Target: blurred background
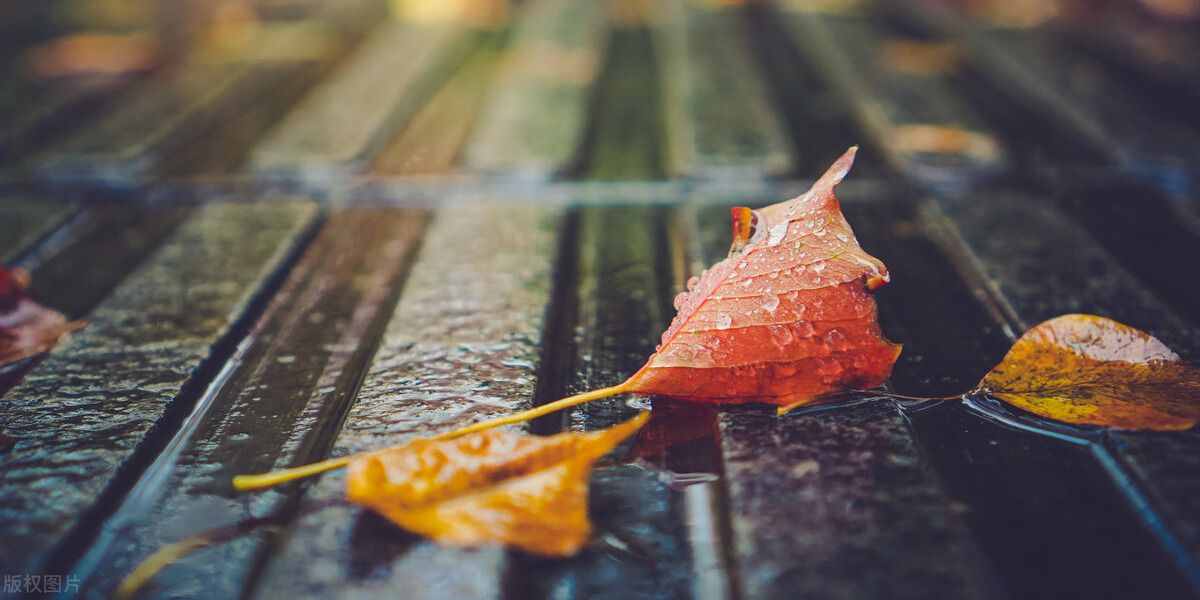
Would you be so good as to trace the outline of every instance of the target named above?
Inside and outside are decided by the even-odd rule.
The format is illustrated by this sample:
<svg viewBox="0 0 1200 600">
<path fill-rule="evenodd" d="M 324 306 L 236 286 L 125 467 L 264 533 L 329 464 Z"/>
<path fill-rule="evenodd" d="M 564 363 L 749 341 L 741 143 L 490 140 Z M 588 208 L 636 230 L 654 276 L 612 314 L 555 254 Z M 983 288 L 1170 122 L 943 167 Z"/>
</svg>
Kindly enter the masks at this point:
<svg viewBox="0 0 1200 600">
<path fill-rule="evenodd" d="M 982 174 L 1092 168 L 1148 173 L 1176 191 L 1190 185 L 1199 116 L 1198 0 L 1008 1 L 711 0 L 568 2 L 549 0 L 342 0 L 335 2 L 295 0 L 62 0 L 0 7 L 6 75 L 0 88 L 0 157 L 5 180 L 129 184 L 159 179 L 250 175 L 312 182 L 333 176 L 463 174 L 527 178 L 582 177 L 623 179 L 807 177 L 851 143 L 863 144 L 865 157 L 920 183 L 961 184 Z"/>
</svg>

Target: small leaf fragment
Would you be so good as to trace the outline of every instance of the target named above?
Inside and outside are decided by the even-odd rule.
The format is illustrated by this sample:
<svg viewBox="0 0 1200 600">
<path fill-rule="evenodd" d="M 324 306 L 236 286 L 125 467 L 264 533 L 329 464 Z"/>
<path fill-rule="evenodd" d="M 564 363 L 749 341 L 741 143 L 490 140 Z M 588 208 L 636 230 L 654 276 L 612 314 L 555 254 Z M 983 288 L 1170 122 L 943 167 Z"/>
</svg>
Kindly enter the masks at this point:
<svg viewBox="0 0 1200 600">
<path fill-rule="evenodd" d="M 1145 332 L 1110 319 L 1092 315 L 1072 314 L 1054 318 L 1035 326 L 1017 340 L 1002 361 L 983 378 L 978 389 L 1014 406 L 1041 416 L 1068 423 L 1140 430 L 1183 430 L 1191 428 L 1200 418 L 1200 370 L 1185 363 L 1163 343 Z"/>
<path fill-rule="evenodd" d="M 587 512 L 588 480 L 593 463 L 639 429 L 649 417 L 644 413 L 604 431 L 581 433 L 572 432 L 543 437 L 495 429 L 452 439 L 418 439 L 397 447 L 360 455 L 349 462 L 346 493 L 349 501 L 365 506 L 405 529 L 449 545 L 470 546 L 500 542 L 543 556 L 567 556 L 577 553 L 592 531 Z"/>
<path fill-rule="evenodd" d="M 64 315 L 37 303 L 28 296 L 24 289 L 29 285 L 28 273 L 18 269 L 8 270 L 0 266 L 0 367 L 51 350 L 64 335 L 83 326 L 83 322 L 69 322 Z"/>
</svg>

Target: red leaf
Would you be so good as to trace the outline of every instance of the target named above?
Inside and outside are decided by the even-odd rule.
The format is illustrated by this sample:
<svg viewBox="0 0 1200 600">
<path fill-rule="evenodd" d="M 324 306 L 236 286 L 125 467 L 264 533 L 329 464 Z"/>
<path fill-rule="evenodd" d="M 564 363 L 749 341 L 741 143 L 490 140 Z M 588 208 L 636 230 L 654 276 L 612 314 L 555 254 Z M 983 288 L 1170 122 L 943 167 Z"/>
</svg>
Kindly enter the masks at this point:
<svg viewBox="0 0 1200 600">
<path fill-rule="evenodd" d="M 881 385 L 888 377 L 901 348 L 885 339 L 878 323 L 875 301 L 869 292 L 889 281 L 885 264 L 861 250 L 832 190 L 851 168 L 857 148 L 851 148 L 802 196 L 755 211 L 742 207 L 732 209 L 734 239 L 729 256 L 689 282 L 689 290 L 676 297 L 677 316 L 662 337 L 662 344 L 624 389 L 696 401 L 725 403 L 762 402 L 785 405 L 809 402 L 826 393 Z"/>
<path fill-rule="evenodd" d="M 35 302 L 24 292 L 29 282 L 27 274 L 21 270 L 10 270 L 0 267 L 0 367 L 50 350 L 64 334 L 82 327 L 83 322 L 68 322 L 64 315 Z"/>
<path fill-rule="evenodd" d="M 741 207 L 733 209 L 733 242 L 729 256 L 692 280 L 675 301 L 678 314 L 662 338 L 662 344 L 638 372 L 621 384 L 577 394 L 513 414 L 479 422 L 438 435 L 435 440 L 455 439 L 504 425 L 523 422 L 574 406 L 624 393 L 645 393 L 709 403 L 765 402 L 788 407 L 813 402 L 825 394 L 880 385 L 888 378 L 902 347 L 883 338 L 873 297 L 868 293 L 889 281 L 884 263 L 862 251 L 841 211 L 833 189 L 848 174 L 857 149 L 851 147 L 803 196 L 755 211 Z M 261 489 L 348 465 L 355 457 L 344 457 L 270 473 L 236 477 L 233 485 L 240 490 Z M 651 456 L 661 454 L 667 445 L 703 435 L 712 420 L 701 418 L 688 427 L 676 423 L 670 437 L 651 430 L 641 452 Z"/>
</svg>

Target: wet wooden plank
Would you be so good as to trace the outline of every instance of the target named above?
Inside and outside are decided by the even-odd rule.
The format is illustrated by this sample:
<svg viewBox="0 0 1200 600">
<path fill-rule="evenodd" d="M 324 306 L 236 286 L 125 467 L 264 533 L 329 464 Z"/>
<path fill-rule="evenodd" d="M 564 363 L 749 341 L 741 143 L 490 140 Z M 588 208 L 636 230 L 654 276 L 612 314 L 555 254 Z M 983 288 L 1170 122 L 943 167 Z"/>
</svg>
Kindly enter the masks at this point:
<svg viewBox="0 0 1200 600">
<path fill-rule="evenodd" d="M 462 147 L 470 132 L 493 78 L 501 41 L 496 34 L 477 34 L 479 46 L 411 119 L 395 138 L 391 140 L 373 162 L 371 169 L 374 174 L 411 176 L 448 174 L 457 164 Z"/>
<path fill-rule="evenodd" d="M 0 265 L 9 265 L 24 252 L 31 250 L 31 246 L 59 227 L 79 209 L 72 203 L 44 199 L 8 198 L 0 202 Z"/>
<path fill-rule="evenodd" d="M 9 163 L 20 162 L 25 155 L 37 151 L 50 141 L 79 125 L 108 103 L 119 90 L 129 84 L 136 77 L 106 76 L 86 76 L 54 81 L 28 81 L 28 73 L 6 74 L 6 91 L 0 94 L 0 111 L 9 116 L 0 126 L 0 158 Z"/>
<path fill-rule="evenodd" d="M 216 367 L 207 360 L 229 343 L 237 321 L 271 277 L 283 266 L 302 233 L 312 224 L 316 209 L 310 202 L 281 202 L 257 206 L 233 204 L 210 205 L 200 211 L 90 315 L 90 326 L 54 351 L 1 401 L 7 434 L 17 439 L 17 444 L 0 457 L 0 518 L 9 540 L 0 551 L 0 564 L 5 572 L 36 573 L 80 550 L 82 541 L 157 449 L 158 437 L 169 432 Z"/>
<path fill-rule="evenodd" d="M 341 41 L 332 33 L 301 26 L 267 28 L 237 59 L 197 58 L 155 75 L 128 90 L 114 108 L 36 158 L 35 169 L 52 178 L 126 184 L 151 175 L 185 175 L 213 171 L 227 171 L 240 161 L 249 147 L 247 137 L 270 125 L 283 111 L 276 103 L 289 100 L 338 53 Z"/>
<path fill-rule="evenodd" d="M 390 21 L 381 25 L 330 78 L 309 95 L 255 147 L 249 163 L 249 169 L 271 175 L 327 178 L 336 174 L 362 170 L 367 164 L 426 101 L 463 54 L 465 33 L 461 28 L 450 26 L 418 27 L 398 21 Z"/>
<path fill-rule="evenodd" d="M 92 200 L 50 239 L 22 259 L 20 264 L 31 271 L 34 276 L 30 291 L 36 298 L 73 318 L 86 318 L 92 309 L 108 296 L 123 279 L 142 264 L 160 244 L 192 214 L 194 206 L 167 206 L 120 201 L 112 202 Z"/>
<path fill-rule="evenodd" d="M 663 22 L 656 27 L 656 48 L 660 57 L 666 132 L 667 170 L 670 175 L 709 179 L 726 179 L 780 175 L 792 167 L 792 152 L 782 124 L 768 95 L 762 73 L 751 57 L 740 7 L 732 5 L 721 8 L 703 7 L 698 3 L 675 0 L 665 4 Z"/>
<path fill-rule="evenodd" d="M 1155 98 L 1139 92 L 1137 86 L 1093 56 L 1075 51 L 1055 39 L 1049 30 L 1036 27 L 1019 27 L 978 19 L 969 21 L 946 10 L 925 5 L 920 11 L 909 11 L 905 16 L 921 26 L 959 40 L 968 51 L 968 59 L 991 91 L 1022 108 L 1039 128 L 1044 136 L 1051 132 L 1072 137 L 1109 162 L 1130 168 L 1172 171 L 1200 156 L 1200 133 L 1179 118 L 1180 107 L 1173 106 L 1164 98 Z"/>
<path fill-rule="evenodd" d="M 73 214 L 65 213 L 66 221 L 54 228 L 53 233 L 22 254 L 15 265 L 30 271 L 33 280 L 28 292 L 38 301 L 74 319 L 86 318 L 90 310 L 110 293 L 191 211 L 191 207 L 149 208 L 133 203 L 111 203 L 92 201 Z M 0 397 L 17 383 L 38 361 L 32 361 L 0 369 Z M 54 206 L 54 203 L 41 203 L 42 207 Z M 0 418 L 0 433 L 3 433 L 3 420 Z M 121 231 L 122 235 L 113 235 L 113 231 Z"/>
<path fill-rule="evenodd" d="M 550 398 L 621 383 L 640 367 L 652 352 L 670 318 L 668 298 L 673 297 L 671 266 L 666 259 L 667 234 L 665 209 L 620 205 L 582 209 L 576 231 L 569 234 L 578 246 L 571 265 L 571 302 L 574 307 L 573 338 L 563 350 L 565 380 Z M 691 590 L 691 563 L 682 493 L 670 488 L 670 474 L 630 462 L 636 457 L 627 447 L 608 456 L 592 477 L 589 509 L 596 528 L 593 542 L 576 556 L 560 561 L 524 560 L 519 565 L 520 595 L 531 597 L 624 598 L 686 598 Z M 544 419 L 544 431 L 601 429 L 626 420 L 647 407 L 644 398 L 631 407 L 623 397 L 595 402 Z"/>
<path fill-rule="evenodd" d="M 802 596 L 825 597 L 994 598 L 997 583 L 965 519 L 965 506 L 948 494 L 941 481 L 925 463 L 912 429 L 894 401 L 876 398 L 863 403 L 794 412 L 779 418 L 769 406 L 727 408 L 717 417 L 732 533 L 731 548 L 742 597 Z M 709 265 L 727 255 L 729 241 L 727 208 L 720 206 L 701 212 L 703 253 Z M 859 207 L 854 224 L 884 216 Z M 847 212 L 855 211 L 855 198 L 841 193 Z M 933 556 L 955 555 L 953 562 L 929 560 Z M 884 229 L 886 221 L 880 218 L 874 229 Z"/>
<path fill-rule="evenodd" d="M 885 152 L 875 147 L 873 140 L 868 137 L 849 139 L 846 134 L 858 131 L 852 112 L 827 78 L 818 70 L 812 57 L 799 51 L 785 21 L 776 10 L 764 3 L 747 3 L 745 8 L 747 15 L 747 38 L 757 65 L 764 70 L 767 85 L 792 144 L 795 166 L 791 174 L 803 180 L 822 172 L 850 145 L 857 143 L 861 146 L 855 164 L 856 178 L 880 177 L 889 171 L 882 159 Z M 785 5 L 790 12 L 800 7 L 830 7 L 834 5 L 791 2 Z M 808 107 L 799 111 L 794 107 Z"/>
<path fill-rule="evenodd" d="M 1084 230 L 1055 209 L 1051 199 L 1041 192 L 1012 190 L 972 195 L 968 198 L 944 198 L 929 207 L 924 219 L 932 226 L 954 224 L 948 230 L 974 267 L 983 273 L 985 285 L 989 288 L 1010 327 L 1009 334 L 1012 338 L 1039 322 L 1062 314 L 1082 312 L 1100 314 L 1148 331 L 1192 361 L 1199 357 L 1200 347 L 1193 343 L 1200 329 L 1178 316 L 1150 290 L 1127 271 Z"/>
<path fill-rule="evenodd" d="M 535 0 L 522 9 L 508 49 L 500 62 L 495 89 L 483 110 L 478 127 L 465 150 L 464 163 L 468 169 L 528 179 L 545 179 L 567 168 L 578 156 L 583 137 L 592 87 L 598 75 L 607 39 L 605 6 L 600 3 L 559 0 Z"/>
<path fill-rule="evenodd" d="M 176 132 L 194 130 L 198 123 L 211 123 L 211 107 L 244 76 L 243 69 L 214 66 L 194 66 L 186 69 L 149 78 L 128 91 L 120 104 L 91 125 L 48 150 L 47 155 L 37 161 L 44 172 L 71 178 L 96 178 L 104 180 L 125 181 L 151 171 L 159 158 L 158 154 L 166 151 Z"/>
<path fill-rule="evenodd" d="M 559 219 L 554 212 L 524 204 L 458 205 L 441 211 L 435 217 L 361 389 L 334 444 L 332 454 L 341 455 L 389 446 L 479 419 L 504 414 L 530 405 L 537 381 L 544 313 L 550 300 L 551 273 Z M 253 595 L 262 598 L 326 597 L 345 598 L 377 594 L 402 594 L 410 598 L 499 598 L 503 592 L 507 557 L 504 549 L 452 550 L 408 534 L 361 509 L 342 506 L 298 519 L 282 539 Z M 332 472 L 305 492 L 305 504 L 343 496 L 344 476 Z"/>
<path fill-rule="evenodd" d="M 1178 262 L 1168 257 L 1187 256 L 1194 252 L 1200 242 L 1200 223 L 1196 211 L 1200 204 L 1165 190 L 1160 186 L 1137 177 L 1122 176 L 1114 173 L 1100 173 L 1064 180 L 1047 193 L 1062 212 L 1081 226 L 1127 270 L 1179 315 L 1195 323 L 1200 322 L 1200 305 L 1193 300 L 1200 294 L 1200 279 L 1180 276 Z"/>
<path fill-rule="evenodd" d="M 1056 34 L 1070 40 L 1085 51 L 1094 53 L 1117 68 L 1150 85 L 1147 91 L 1159 97 L 1172 97 L 1176 103 L 1190 103 L 1193 107 L 1200 98 L 1200 44 L 1193 29 L 1184 21 L 1174 22 L 1164 19 L 1148 19 L 1127 7 L 1116 5 L 1101 15 L 1087 15 L 1079 21 L 1057 29 Z"/>
<path fill-rule="evenodd" d="M 960 67 L 962 49 L 952 42 L 909 36 L 890 28 L 879 15 L 863 14 L 834 15 L 800 11 L 786 14 L 793 40 L 812 58 L 820 72 L 840 94 L 840 102 L 850 106 L 860 127 L 883 152 L 891 167 L 924 183 L 935 185 L 961 185 L 1004 169 L 1006 158 L 1001 143 L 976 111 L 956 89 L 956 73 Z"/>
<path fill-rule="evenodd" d="M 248 336 L 250 344 L 231 361 L 236 367 L 219 390 L 201 400 L 202 411 L 195 413 L 174 440 L 171 448 L 142 478 L 135 489 L 105 525 L 97 541 L 72 572 L 80 579 L 84 597 L 106 598 L 137 562 L 164 544 L 206 528 L 231 525 L 247 518 L 287 514 L 303 489 L 295 486 L 259 496 L 236 495 L 229 486 L 232 475 L 267 471 L 320 460 L 328 450 L 336 427 L 348 408 L 373 353 L 427 218 L 415 210 L 358 208 L 333 213 Z M 157 592 L 176 596 L 226 598 L 239 596 L 250 585 L 252 573 L 271 546 L 267 531 L 177 560 L 155 583 Z"/>
<path fill-rule="evenodd" d="M 1065 313 L 1092 313 L 1116 319 L 1152 333 L 1191 362 L 1200 357 L 1200 327 L 1179 316 L 1095 242 L 1083 229 L 1063 217 L 1035 194 L 1026 192 L 947 200 L 929 208 L 925 218 L 930 226 L 943 232 L 944 243 L 955 250 L 966 272 L 981 273 L 980 285 L 989 292 L 1008 323 L 1010 339 L 1043 320 Z M 1154 434 L 1114 431 L 1106 434 L 1108 442 L 1093 449 L 1143 521 L 1193 590 L 1200 590 L 1200 522 L 1197 518 L 1194 475 L 1200 435 L 1195 432 Z M 1031 417 L 1018 415 L 1039 427 L 1065 430 L 1079 436 L 1095 435 L 1095 428 L 1060 426 Z"/>
<path fill-rule="evenodd" d="M 739 579 L 746 595 L 753 597 L 791 594 L 846 598 L 881 596 L 911 598 L 946 597 L 990 597 L 994 589 L 976 572 L 982 562 L 964 524 L 961 509 L 947 497 L 939 482 L 924 466 L 908 426 L 895 404 L 883 399 L 779 418 L 766 409 L 730 411 L 721 416 L 720 425 Z M 939 556 L 956 556 L 952 562 L 931 560 Z"/>
<path fill-rule="evenodd" d="M 996 571 L 995 588 L 1011 597 L 1103 596 L 1118 590 L 1120 595 L 1169 597 L 1184 594 L 1186 587 L 1105 469 L 1096 459 L 1089 444 L 1012 427 L 956 401 L 902 405 L 927 462 L 934 467 L 954 501 L 961 503 L 974 540 Z M 905 345 L 889 383 L 896 392 L 920 396 L 950 396 L 972 388 L 1011 346 L 1004 319 L 993 311 L 976 287 L 962 277 L 920 224 L 918 208 L 901 196 L 873 191 L 869 196 L 847 189 L 843 197 L 871 199 L 865 202 L 843 202 L 843 208 L 865 249 L 885 260 L 894 278 L 877 293 L 881 323 L 888 337 Z M 1122 564 L 1128 568 L 1097 571 L 1096 564 Z"/>
<path fill-rule="evenodd" d="M 654 55 L 651 32 L 645 27 L 622 26 L 611 29 L 605 63 L 598 85 L 594 112 L 589 123 L 587 155 L 583 166 L 584 178 L 598 180 L 649 179 L 663 172 L 663 156 L 661 136 L 660 99 Z"/>
</svg>

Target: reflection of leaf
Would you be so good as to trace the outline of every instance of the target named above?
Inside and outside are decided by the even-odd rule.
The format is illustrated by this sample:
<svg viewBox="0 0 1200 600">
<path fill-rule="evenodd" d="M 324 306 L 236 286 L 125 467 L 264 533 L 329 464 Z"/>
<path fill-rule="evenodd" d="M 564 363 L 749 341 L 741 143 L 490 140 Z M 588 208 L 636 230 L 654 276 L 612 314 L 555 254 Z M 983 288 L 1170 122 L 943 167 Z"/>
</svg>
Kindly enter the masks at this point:
<svg viewBox="0 0 1200 600">
<path fill-rule="evenodd" d="M 884 339 L 877 318 L 875 301 L 869 292 L 889 281 L 885 264 L 862 250 L 842 213 L 833 189 L 850 170 L 855 154 L 854 147 L 836 161 L 805 195 L 758 210 L 739 208 L 733 210 L 734 241 L 729 256 L 689 283 L 688 290 L 676 297 L 677 316 L 662 337 L 662 344 L 642 369 L 625 384 L 624 390 L 702 401 L 728 403 L 758 401 L 779 404 L 804 404 L 830 392 L 877 386 L 888 378 L 901 347 Z"/>
<path fill-rule="evenodd" d="M 7 270 L 0 266 L 0 367 L 47 351 L 54 347 L 63 335 L 81 327 L 83 322 L 68 322 L 65 316 L 58 312 L 41 306 L 26 295 L 25 290 L 28 284 L 28 275 L 19 270 Z"/>
<path fill-rule="evenodd" d="M 1090 315 L 1065 315 L 1044 322 L 1026 332 L 1013 346 L 1001 362 L 980 383 L 980 390 L 1017 407 L 1045 417 L 1070 423 L 1107 426 L 1126 429 L 1181 430 L 1191 428 L 1200 417 L 1200 370 L 1181 362 L 1179 357 L 1161 342 L 1147 333 L 1106 318 Z"/>
<path fill-rule="evenodd" d="M 686 453 L 685 445 L 692 441 L 716 437 L 717 406 L 690 403 L 656 403 L 649 421 L 638 435 L 631 451 L 632 455 L 642 460 L 654 462 L 663 459 L 669 450 L 674 449 Z"/>
<path fill-rule="evenodd" d="M 642 426 L 649 414 L 645 413 L 607 430 L 588 433 L 566 433 L 543 437 L 493 430 L 448 440 L 419 439 L 398 447 L 360 455 L 349 462 L 347 499 L 372 509 L 405 529 L 451 545 L 477 545 L 492 542 L 509 544 L 537 554 L 560 556 L 575 554 L 586 541 L 591 529 L 587 514 L 587 482 L 593 463 Z"/>
</svg>

